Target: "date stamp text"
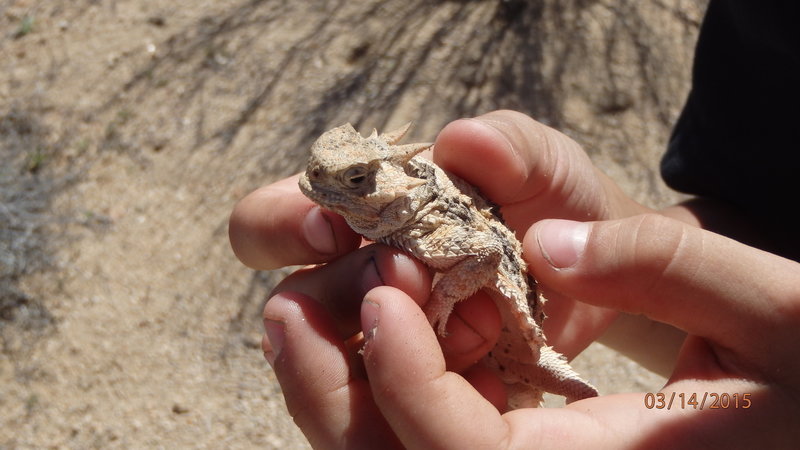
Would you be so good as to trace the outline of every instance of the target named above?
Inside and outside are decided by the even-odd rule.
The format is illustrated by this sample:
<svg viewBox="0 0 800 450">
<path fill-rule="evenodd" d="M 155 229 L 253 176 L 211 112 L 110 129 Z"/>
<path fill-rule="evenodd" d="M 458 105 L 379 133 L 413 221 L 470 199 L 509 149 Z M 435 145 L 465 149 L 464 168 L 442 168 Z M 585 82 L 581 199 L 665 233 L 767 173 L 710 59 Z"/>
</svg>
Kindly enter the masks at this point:
<svg viewBox="0 0 800 450">
<path fill-rule="evenodd" d="M 669 393 L 658 392 L 656 393 L 649 392 L 644 394 L 644 406 L 648 409 L 697 409 L 701 410 L 708 409 L 747 409 L 752 406 L 751 393 L 718 393 L 714 392 L 692 393 L 675 392 Z"/>
</svg>

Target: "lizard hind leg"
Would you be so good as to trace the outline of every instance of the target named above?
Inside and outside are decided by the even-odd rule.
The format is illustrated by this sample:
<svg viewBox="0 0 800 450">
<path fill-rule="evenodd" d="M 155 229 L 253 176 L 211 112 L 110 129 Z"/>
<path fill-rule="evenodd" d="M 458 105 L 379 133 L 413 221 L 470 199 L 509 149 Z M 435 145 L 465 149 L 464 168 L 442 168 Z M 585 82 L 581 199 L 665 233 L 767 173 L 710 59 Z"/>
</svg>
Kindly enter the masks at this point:
<svg viewBox="0 0 800 450">
<path fill-rule="evenodd" d="M 497 267 L 501 257 L 500 253 L 491 249 L 484 249 L 472 255 L 467 256 L 447 270 L 441 273 L 441 277 L 433 288 L 430 298 L 424 309 L 427 317 L 439 336 L 445 337 L 447 321 L 456 303 L 467 298 L 485 286 L 492 284 L 497 275 Z"/>
</svg>

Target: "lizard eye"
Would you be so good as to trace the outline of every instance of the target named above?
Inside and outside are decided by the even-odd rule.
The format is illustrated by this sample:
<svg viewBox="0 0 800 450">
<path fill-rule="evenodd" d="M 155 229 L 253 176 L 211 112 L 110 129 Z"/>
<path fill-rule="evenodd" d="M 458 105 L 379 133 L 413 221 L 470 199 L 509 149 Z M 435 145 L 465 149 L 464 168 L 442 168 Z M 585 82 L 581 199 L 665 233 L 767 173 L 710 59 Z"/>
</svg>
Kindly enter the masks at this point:
<svg viewBox="0 0 800 450">
<path fill-rule="evenodd" d="M 359 186 L 366 181 L 367 177 L 367 169 L 362 166 L 355 166 L 348 169 L 344 172 L 344 179 L 345 183 L 348 187 L 355 188 Z"/>
</svg>

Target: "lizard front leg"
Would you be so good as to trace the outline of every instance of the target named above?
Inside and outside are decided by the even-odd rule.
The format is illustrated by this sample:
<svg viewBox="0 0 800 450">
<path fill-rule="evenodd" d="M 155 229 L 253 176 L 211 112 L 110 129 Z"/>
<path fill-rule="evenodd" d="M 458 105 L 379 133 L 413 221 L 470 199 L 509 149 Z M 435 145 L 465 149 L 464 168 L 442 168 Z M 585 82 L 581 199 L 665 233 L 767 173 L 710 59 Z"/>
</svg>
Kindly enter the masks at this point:
<svg viewBox="0 0 800 450">
<path fill-rule="evenodd" d="M 485 286 L 493 284 L 493 280 L 497 277 L 497 271 L 502 255 L 502 249 L 498 246 L 486 246 L 464 256 L 460 261 L 441 273 L 441 277 L 433 288 L 430 299 L 425 307 L 426 316 L 431 324 L 440 336 L 445 337 L 447 321 L 456 303 L 467 298 Z"/>
</svg>

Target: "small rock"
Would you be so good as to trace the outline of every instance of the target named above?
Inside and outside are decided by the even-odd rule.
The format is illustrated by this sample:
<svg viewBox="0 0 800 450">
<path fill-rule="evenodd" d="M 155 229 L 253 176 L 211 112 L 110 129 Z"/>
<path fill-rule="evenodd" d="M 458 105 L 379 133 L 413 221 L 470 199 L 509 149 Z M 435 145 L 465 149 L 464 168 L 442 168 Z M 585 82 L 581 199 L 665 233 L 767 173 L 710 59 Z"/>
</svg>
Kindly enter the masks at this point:
<svg viewBox="0 0 800 450">
<path fill-rule="evenodd" d="M 147 23 L 154 26 L 159 27 L 163 27 L 166 25 L 166 21 L 164 17 L 160 16 L 152 16 L 147 19 Z"/>
<path fill-rule="evenodd" d="M 175 403 L 172 407 L 171 411 L 175 414 L 185 414 L 189 412 L 188 408 L 179 404 Z"/>
</svg>

